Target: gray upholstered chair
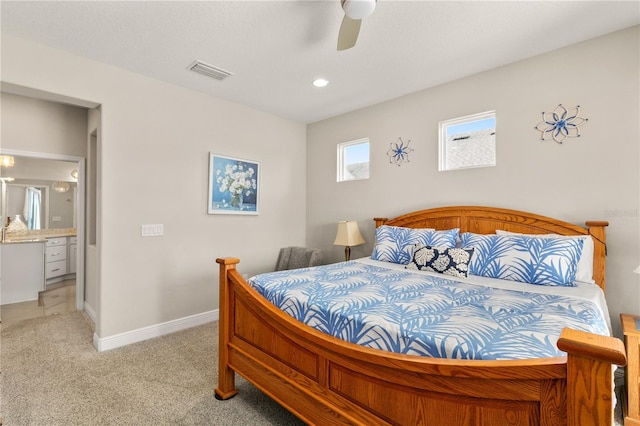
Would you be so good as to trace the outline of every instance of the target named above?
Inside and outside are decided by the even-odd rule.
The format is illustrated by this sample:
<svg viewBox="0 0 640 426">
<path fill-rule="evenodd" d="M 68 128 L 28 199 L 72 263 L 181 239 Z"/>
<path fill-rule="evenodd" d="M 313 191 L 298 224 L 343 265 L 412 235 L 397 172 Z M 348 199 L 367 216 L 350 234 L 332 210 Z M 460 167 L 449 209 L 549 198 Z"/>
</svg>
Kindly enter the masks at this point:
<svg viewBox="0 0 640 426">
<path fill-rule="evenodd" d="M 299 247 L 287 247 L 281 249 L 277 260 L 276 271 L 287 270 L 321 265 L 322 261 L 322 251 L 318 249 Z"/>
</svg>

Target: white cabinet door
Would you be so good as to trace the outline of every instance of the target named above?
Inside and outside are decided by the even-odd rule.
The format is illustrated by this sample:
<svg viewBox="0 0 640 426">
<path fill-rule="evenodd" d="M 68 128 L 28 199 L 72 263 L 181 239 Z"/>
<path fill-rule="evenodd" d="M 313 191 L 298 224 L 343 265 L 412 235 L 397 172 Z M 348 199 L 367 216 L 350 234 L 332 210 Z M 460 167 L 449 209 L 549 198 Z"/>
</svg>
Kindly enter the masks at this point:
<svg viewBox="0 0 640 426">
<path fill-rule="evenodd" d="M 45 287 L 44 256 L 45 244 L 42 242 L 34 242 L 32 243 L 15 243 L 2 245 L 1 267 L 2 273 L 1 299 L 3 304 L 17 303 L 37 299 L 39 291 L 43 291 Z"/>
</svg>

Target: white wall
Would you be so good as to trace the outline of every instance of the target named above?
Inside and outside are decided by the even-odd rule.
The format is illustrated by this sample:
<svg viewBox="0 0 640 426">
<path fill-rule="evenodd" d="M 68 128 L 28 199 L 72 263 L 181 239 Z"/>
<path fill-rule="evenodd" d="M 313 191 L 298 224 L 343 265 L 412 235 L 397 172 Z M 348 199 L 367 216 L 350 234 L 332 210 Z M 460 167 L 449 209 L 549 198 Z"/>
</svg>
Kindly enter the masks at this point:
<svg viewBox="0 0 640 426">
<path fill-rule="evenodd" d="M 218 302 L 216 257 L 232 256 L 241 258 L 240 271 L 250 273 L 273 270 L 280 246 L 305 243 L 306 186 L 305 171 L 305 126 L 243 106 L 211 97 L 19 39 L 2 36 L 2 81 L 101 104 L 100 218 L 98 265 L 91 265 L 100 274 L 99 317 L 96 332 L 102 338 L 216 309 Z M 259 216 L 207 215 L 208 153 L 212 152 L 261 162 L 260 212 Z M 141 223 L 164 224 L 164 237 L 141 238 Z M 48 63 L 47 73 L 40 72 L 42 63 Z"/>
<path fill-rule="evenodd" d="M 99 212 L 95 211 L 101 203 L 99 182 L 97 182 L 98 171 L 97 158 L 94 152 L 102 144 L 101 121 L 101 108 L 91 108 L 88 114 L 87 143 L 87 159 L 84 172 L 86 177 L 85 218 L 86 225 L 85 242 L 86 251 L 84 265 L 85 269 L 85 298 L 84 309 L 89 314 L 96 324 L 100 323 L 99 309 L 100 301 L 99 297 L 100 293 L 100 255 L 96 241 L 97 225 L 100 221 Z"/>
<path fill-rule="evenodd" d="M 30 98 L 9 93 L 2 93 L 0 98 L 2 107 L 2 142 L 1 149 L 18 149 L 22 151 L 41 152 L 71 156 L 84 157 L 86 152 L 87 109 L 83 108 Z M 37 164 L 38 160 L 26 159 L 24 165 L 16 164 L 16 168 L 19 172 L 26 169 L 30 178 L 41 178 L 33 173 L 32 162 Z M 58 165 L 52 163 L 47 171 L 51 173 L 58 173 L 62 168 Z M 65 176 L 58 180 L 71 180 L 68 171 Z M 2 64 L 3 75 L 5 70 L 7 64 Z M 51 179 L 50 174 L 43 178 Z"/>
<path fill-rule="evenodd" d="M 370 255 L 374 240 L 374 217 L 393 217 L 410 211 L 445 205 L 487 205 L 529 211 L 582 225 L 587 220 L 607 220 L 610 224 L 607 230 L 608 249 L 607 294 L 615 332 L 620 335 L 619 312 L 640 313 L 640 279 L 633 271 L 640 263 L 639 195 L 640 191 L 639 74 L 639 28 L 635 27 L 552 52 L 310 125 L 307 132 L 308 167 L 307 244 L 327 250 L 332 261 L 342 260 L 343 248 L 332 246 L 337 220 L 358 220 L 367 244 L 352 249 L 352 257 Z M 496 109 L 497 117 L 497 167 L 438 173 L 438 121 Z M 583 117 L 590 119 L 582 128 L 583 137 L 568 140 L 562 145 L 552 141 L 541 141 L 535 127 L 541 119 L 541 111 L 552 111 L 560 102 L 569 108 L 580 104 Z M 336 144 L 369 136 L 371 143 L 371 179 L 336 184 Z M 397 166 L 389 163 L 386 153 L 399 136 L 411 142 L 410 162 Z M 410 60 L 402 66 L 412 66 Z"/>
<path fill-rule="evenodd" d="M 0 150 L 7 145 L 22 147 L 22 151 L 26 150 L 31 151 L 42 149 L 49 153 L 53 151 L 82 153 L 86 144 L 86 126 L 87 112 L 86 108 L 81 108 L 0 92 L 1 118 L 2 122 L 1 139 L 4 143 Z M 36 185 L 40 187 L 48 187 L 47 193 L 42 193 L 43 205 L 48 205 L 50 210 L 41 212 L 49 218 L 43 218 L 41 226 L 51 228 L 74 228 L 74 211 L 76 199 L 76 180 L 71 176 L 71 172 L 78 169 L 77 162 L 63 161 L 15 156 L 15 166 L 0 171 L 5 176 L 13 177 L 15 181 L 7 185 L 8 191 L 7 215 L 12 217 L 17 213 L 22 214 L 22 207 L 24 203 L 24 187 L 28 185 Z M 67 181 L 70 186 L 69 191 L 64 193 L 55 192 L 50 188 L 54 181 Z M 14 190 L 12 195 L 11 186 L 22 186 L 20 191 Z M 53 221 L 52 217 L 60 217 L 59 221 Z"/>
</svg>

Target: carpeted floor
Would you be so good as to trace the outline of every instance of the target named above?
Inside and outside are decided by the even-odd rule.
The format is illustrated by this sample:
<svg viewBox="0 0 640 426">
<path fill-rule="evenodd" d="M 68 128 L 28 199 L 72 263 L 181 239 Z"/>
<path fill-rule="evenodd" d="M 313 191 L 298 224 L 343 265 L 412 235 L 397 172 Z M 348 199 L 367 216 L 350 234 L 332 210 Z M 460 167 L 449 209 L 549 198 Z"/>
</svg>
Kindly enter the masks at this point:
<svg viewBox="0 0 640 426">
<path fill-rule="evenodd" d="M 247 425 L 304 425 L 301 421 L 241 378 L 237 379 L 239 395 L 227 401 L 216 401 L 213 392 L 217 382 L 217 327 L 213 323 L 110 351 L 97 353 L 92 345 L 93 332 L 90 324 L 80 312 L 65 314 L 6 324 L 2 324 L 1 339 L 1 416 L 4 426 L 41 425 Z"/>
<path fill-rule="evenodd" d="M 110 425 L 254 425 L 303 426 L 302 422 L 242 378 L 237 379 L 239 395 L 227 401 L 217 401 L 214 396 L 214 389 L 217 383 L 217 324 L 208 324 L 102 353 L 96 352 L 92 345 L 93 330 L 90 322 L 80 311 L 1 325 L 1 361 L 0 416 L 3 426 Z"/>
</svg>

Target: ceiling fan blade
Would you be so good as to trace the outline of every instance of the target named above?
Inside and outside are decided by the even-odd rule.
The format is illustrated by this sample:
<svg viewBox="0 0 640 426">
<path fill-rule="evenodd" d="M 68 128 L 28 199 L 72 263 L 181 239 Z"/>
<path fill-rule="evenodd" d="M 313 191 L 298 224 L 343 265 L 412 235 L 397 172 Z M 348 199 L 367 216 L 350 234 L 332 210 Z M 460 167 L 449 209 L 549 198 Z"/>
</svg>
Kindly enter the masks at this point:
<svg viewBox="0 0 640 426">
<path fill-rule="evenodd" d="M 361 25 L 362 20 L 356 20 L 352 19 L 345 15 L 342 22 L 339 33 L 337 47 L 338 51 L 346 50 L 355 46 L 357 40 Z"/>
</svg>

